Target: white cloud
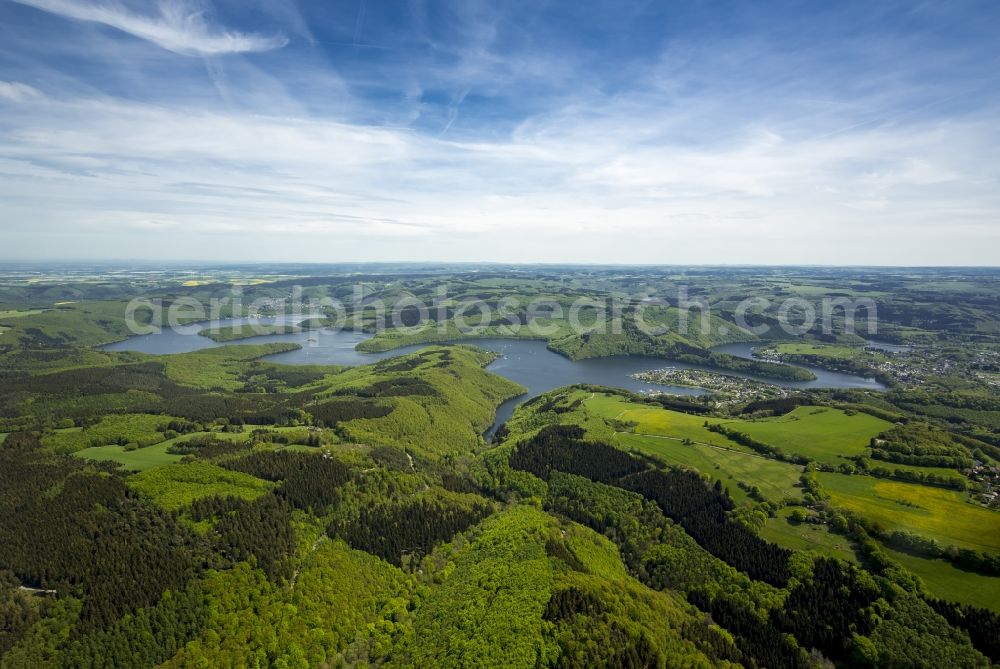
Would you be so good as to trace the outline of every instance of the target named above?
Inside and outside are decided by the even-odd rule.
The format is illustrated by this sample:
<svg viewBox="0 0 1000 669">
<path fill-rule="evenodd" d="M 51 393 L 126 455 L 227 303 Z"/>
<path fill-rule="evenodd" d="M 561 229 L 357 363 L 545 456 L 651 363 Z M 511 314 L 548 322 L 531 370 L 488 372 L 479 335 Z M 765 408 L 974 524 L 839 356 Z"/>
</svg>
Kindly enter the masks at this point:
<svg viewBox="0 0 1000 669">
<path fill-rule="evenodd" d="M 606 95 L 584 85 L 574 98 L 552 100 L 511 132 L 423 132 L 330 119 L 333 92 L 319 105 L 293 104 L 302 87 L 289 86 L 290 105 L 262 95 L 242 107 L 210 111 L 181 96 L 162 106 L 110 98 L 37 97 L 10 83 L 20 103 L 6 108 L 0 143 L 0 237 L 19 222 L 30 221 L 32 238 L 21 243 L 24 254 L 40 247 L 73 255 L 82 244 L 96 254 L 281 260 L 398 259 L 690 263 L 993 263 L 1000 261 L 1000 146 L 996 113 L 901 120 L 855 124 L 889 103 L 860 96 L 849 105 L 817 105 L 812 98 L 795 99 L 793 85 L 776 85 L 750 94 L 742 87 L 683 93 L 690 84 L 676 74 L 668 87 L 651 71 L 637 87 Z M 312 83 L 331 72 L 317 64 L 298 73 Z M 411 98 L 418 101 L 424 87 L 418 71 Z M 900 85 L 892 95 L 903 100 L 910 92 Z"/>
<path fill-rule="evenodd" d="M 74 0 L 13 0 L 13 1 L 68 18 L 83 21 L 100 23 L 154 43 L 167 50 L 184 55 L 204 56 L 265 51 L 283 47 L 288 42 L 284 36 L 264 36 L 231 31 L 214 29 L 205 22 L 202 9 L 185 0 L 162 0 L 158 3 L 159 15 L 136 14 L 117 2 Z"/>
<path fill-rule="evenodd" d="M 18 82 L 12 82 L 0 81 L 0 99 L 16 102 L 39 98 L 42 97 L 42 93 L 36 89 L 28 85 Z"/>
</svg>

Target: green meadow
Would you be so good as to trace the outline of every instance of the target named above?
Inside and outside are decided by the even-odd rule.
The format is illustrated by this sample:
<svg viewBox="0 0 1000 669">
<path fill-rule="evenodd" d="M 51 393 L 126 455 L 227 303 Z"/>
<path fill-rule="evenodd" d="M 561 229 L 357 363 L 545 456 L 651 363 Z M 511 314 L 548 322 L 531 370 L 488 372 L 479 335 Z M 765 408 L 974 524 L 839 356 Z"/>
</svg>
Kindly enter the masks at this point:
<svg viewBox="0 0 1000 669">
<path fill-rule="evenodd" d="M 857 557 L 848 538 L 829 531 L 827 525 L 807 522 L 792 522 L 789 517 L 796 507 L 783 507 L 774 519 L 770 517 L 760 532 L 761 536 L 782 546 L 796 550 L 805 550 L 857 563 Z"/>
<path fill-rule="evenodd" d="M 731 451 L 698 444 L 686 444 L 681 441 L 666 437 L 644 436 L 621 433 L 615 436 L 614 443 L 627 450 L 635 450 L 654 457 L 670 465 L 680 465 L 698 470 L 714 479 L 719 479 L 729 490 L 735 501 L 740 502 L 748 499 L 747 493 L 736 485 L 741 481 L 749 486 L 756 486 L 767 499 L 777 501 L 787 498 L 801 498 L 801 490 L 797 485 L 803 468 L 788 463 L 767 459 L 754 454 Z"/>
<path fill-rule="evenodd" d="M 817 477 L 825 492 L 829 494 L 833 506 L 854 512 L 890 530 L 908 530 L 920 535 L 937 540 L 946 546 L 950 544 L 984 551 L 1000 551 L 1000 514 L 966 502 L 966 494 L 946 489 L 861 476 L 851 476 L 835 473 L 818 472 Z"/>
<path fill-rule="evenodd" d="M 829 345 L 795 342 L 797 343 L 781 343 L 776 345 L 775 348 L 779 354 L 804 355 L 809 355 L 840 359 L 850 359 L 855 357 L 864 351 L 855 347 L 836 345 Z"/>
<path fill-rule="evenodd" d="M 632 402 L 620 396 L 598 394 L 583 402 L 583 406 L 589 411 L 597 414 L 605 419 L 610 419 L 632 424 L 635 434 L 668 436 L 695 441 L 751 453 L 751 450 L 730 440 L 724 436 L 710 431 L 704 425 L 707 420 L 703 417 Z M 716 418 L 708 422 L 719 422 Z"/>
<path fill-rule="evenodd" d="M 842 410 L 819 406 L 802 406 L 781 417 L 752 420 L 726 420 L 704 417 L 631 402 L 622 397 L 610 395 L 596 395 L 583 403 L 585 407 L 601 416 L 633 424 L 635 433 L 670 436 L 751 453 L 750 449 L 706 428 L 704 423 L 719 424 L 745 434 L 757 440 L 782 449 L 785 453 L 801 455 L 816 461 L 831 464 L 844 463 L 848 457 L 863 454 L 868 447 L 871 438 L 890 428 L 891 423 L 863 413 L 849 414 Z"/>
<path fill-rule="evenodd" d="M 248 437 L 247 433 L 200 432 L 185 435 L 149 446 L 127 450 L 123 447 L 115 444 L 87 448 L 73 453 L 75 456 L 98 461 L 112 461 L 121 464 L 124 469 L 140 472 L 179 461 L 183 456 L 166 452 L 172 445 L 189 440 L 193 437 L 211 435 L 218 439 L 237 441 L 245 441 Z M 295 428 L 271 428 L 274 432 L 289 431 Z"/>
<path fill-rule="evenodd" d="M 111 461 L 119 463 L 124 469 L 140 472 L 179 461 L 183 456 L 168 453 L 167 449 L 171 443 L 164 442 L 154 445 L 127 451 L 123 447 L 116 445 L 111 445 L 87 448 L 72 454 L 78 457 L 98 461 Z"/>
<path fill-rule="evenodd" d="M 0 320 L 20 318 L 39 314 L 43 313 L 43 310 L 0 310 Z"/>
<path fill-rule="evenodd" d="M 882 547 L 892 558 L 921 579 L 929 592 L 937 597 L 988 609 L 1000 613 L 1000 577 L 983 575 L 959 569 L 948 561 L 941 559 L 929 559 Z"/>
<path fill-rule="evenodd" d="M 726 427 L 740 431 L 755 439 L 780 448 L 786 453 L 801 455 L 820 462 L 836 465 L 845 462 L 846 458 L 863 454 L 868 447 L 871 438 L 892 427 L 891 423 L 861 412 L 850 415 L 841 410 L 827 407 L 802 406 L 783 416 L 753 421 L 722 421 Z"/>
</svg>

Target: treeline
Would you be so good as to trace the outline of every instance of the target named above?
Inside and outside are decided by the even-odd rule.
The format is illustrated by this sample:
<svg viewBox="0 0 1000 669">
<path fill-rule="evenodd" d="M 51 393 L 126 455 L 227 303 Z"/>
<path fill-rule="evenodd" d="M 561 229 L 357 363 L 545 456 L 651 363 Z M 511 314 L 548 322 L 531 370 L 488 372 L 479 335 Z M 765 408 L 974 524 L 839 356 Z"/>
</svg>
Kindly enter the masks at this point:
<svg viewBox="0 0 1000 669">
<path fill-rule="evenodd" d="M 321 427 L 335 428 L 339 423 L 359 419 L 375 419 L 389 415 L 394 408 L 390 405 L 381 403 L 368 399 L 353 399 L 339 398 L 308 405 L 308 411 L 312 415 L 314 424 Z"/>
<path fill-rule="evenodd" d="M 860 457 L 855 460 L 858 464 L 858 471 L 879 478 L 885 478 L 963 491 L 967 490 L 968 484 L 966 478 L 957 474 L 951 475 L 901 469 L 891 469 L 881 466 L 873 466 L 865 457 Z"/>
<path fill-rule="evenodd" d="M 901 452 L 884 448 L 872 447 L 870 456 L 874 459 L 899 464 L 956 469 L 965 469 L 973 467 L 973 459 L 965 455 L 950 455 L 929 453 L 917 454 Z"/>
<path fill-rule="evenodd" d="M 14 646 L 17 641 L 35 622 L 39 617 L 39 606 L 31 601 L 31 595 L 20 589 L 20 581 L 14 573 L 8 570 L 0 570 L 0 657 Z"/>
<path fill-rule="evenodd" d="M 520 444 L 511 457 L 510 463 L 513 468 L 528 471 L 546 480 L 553 470 L 564 471 L 605 483 L 612 483 L 624 477 L 645 471 L 648 465 L 623 451 L 602 443 L 583 441 L 584 431 L 581 427 L 573 425 L 557 425 L 544 428 L 534 437 Z"/>
<path fill-rule="evenodd" d="M 703 591 L 697 590 L 688 594 L 688 600 L 698 608 L 710 614 L 714 620 L 732 634 L 744 655 L 742 659 L 744 666 L 755 667 L 765 667 L 769 669 L 804 669 L 815 666 L 806 657 L 792 638 L 757 612 L 748 603 L 737 598 L 723 595 L 711 597 Z"/>
<path fill-rule="evenodd" d="M 787 414 L 799 406 L 806 405 L 811 403 L 811 399 L 803 396 L 792 396 L 751 401 L 741 409 L 740 414 L 764 413 L 777 416 Z"/>
<path fill-rule="evenodd" d="M 869 562 L 879 568 L 886 569 L 891 563 L 872 537 L 896 549 L 921 557 L 944 559 L 963 569 L 989 575 L 1000 575 L 1000 556 L 967 548 L 961 548 L 953 545 L 943 546 L 935 540 L 901 530 L 890 531 L 860 514 L 843 509 L 833 512 L 825 501 L 828 497 L 819 483 L 814 472 L 808 470 L 802 474 L 801 481 L 809 498 L 822 507 L 834 519 L 833 528 L 842 533 L 849 532 Z"/>
<path fill-rule="evenodd" d="M 278 365 L 273 363 L 264 363 L 257 360 L 249 364 L 249 368 L 238 377 L 245 383 L 239 392 L 252 393 L 256 392 L 269 393 L 276 393 L 288 388 L 297 388 L 317 382 L 329 373 L 329 369 L 315 369 L 307 367 Z"/>
<path fill-rule="evenodd" d="M 754 585 L 726 572 L 705 553 L 700 555 L 687 545 L 692 540 L 640 497 L 626 491 L 567 474 L 553 473 L 545 501 L 546 508 L 596 529 L 616 542 L 631 572 L 650 588 L 678 590 L 731 634 L 741 654 L 737 657 L 723 656 L 744 666 L 795 669 L 827 665 L 834 659 L 839 666 L 985 666 L 982 658 L 932 611 L 921 598 L 890 583 L 897 568 L 888 561 L 877 571 L 887 578 L 876 579 L 859 567 L 831 558 L 818 558 L 797 565 L 795 587 L 777 601 Z M 917 644 L 911 630 L 922 630 Z"/>
<path fill-rule="evenodd" d="M 712 408 L 687 399 L 666 395 L 660 395 L 650 398 L 656 404 L 666 409 L 688 413 L 701 415 L 711 413 Z"/>
<path fill-rule="evenodd" d="M 308 453 L 281 451 L 260 451 L 240 458 L 224 461 L 220 464 L 224 467 L 270 481 L 282 482 L 275 492 L 295 507 L 321 514 L 338 500 L 338 489 L 352 478 L 349 467 L 328 455 L 319 456 Z"/>
<path fill-rule="evenodd" d="M 963 548 L 952 545 L 944 546 L 935 540 L 927 538 L 902 530 L 888 532 L 877 527 L 867 526 L 869 533 L 877 537 L 890 547 L 914 555 L 933 559 L 938 558 L 944 559 L 962 569 L 992 576 L 1000 576 L 1000 555 Z"/>
<path fill-rule="evenodd" d="M 249 449 L 250 441 L 238 441 L 220 438 L 213 434 L 197 435 L 183 441 L 173 443 L 166 448 L 168 453 L 178 455 L 192 455 L 206 459 L 237 453 Z"/>
<path fill-rule="evenodd" d="M 868 574 L 854 566 L 836 559 L 823 557 L 814 561 L 811 577 L 803 581 L 791 590 L 782 608 L 771 615 L 776 627 L 791 632 L 803 647 L 822 649 L 828 657 L 843 660 L 850 659 L 855 634 L 869 636 L 875 628 L 868 608 L 881 596 L 880 589 Z"/>
<path fill-rule="evenodd" d="M 439 499 L 418 498 L 397 504 L 382 504 L 372 507 L 362 507 L 357 517 L 351 520 L 332 523 L 328 529 L 329 536 L 342 538 L 353 547 L 376 555 L 398 566 L 402 566 L 404 556 L 411 556 L 416 563 L 432 549 L 435 544 L 448 539 L 484 518 L 493 511 L 492 505 L 484 500 L 475 502 L 465 506 Z"/>
<path fill-rule="evenodd" d="M 789 563 L 791 552 L 765 541 L 744 525 L 731 520 L 726 513 L 733 508 L 733 501 L 723 493 L 721 485 L 710 487 L 696 473 L 682 470 L 663 471 L 651 468 L 646 462 L 607 444 L 583 440 L 584 432 L 579 426 L 547 426 L 534 437 L 519 444 L 510 461 L 512 468 L 528 471 L 547 480 L 553 471 L 566 472 L 635 492 L 656 503 L 666 516 L 678 522 L 700 544 L 713 554 L 756 579 L 780 586 L 785 584 L 790 576 Z"/>
<path fill-rule="evenodd" d="M 950 433 L 918 421 L 911 421 L 886 431 L 871 439 L 872 458 L 902 464 L 960 469 L 972 468 L 973 460 L 965 446 L 957 442 Z"/>
<path fill-rule="evenodd" d="M 419 396 L 437 396 L 437 390 L 431 385 L 422 379 L 406 376 L 381 380 L 362 388 L 354 388 L 337 391 L 337 395 L 351 395 L 368 398 Z"/>
<path fill-rule="evenodd" d="M 623 482 L 623 486 L 657 503 L 665 515 L 677 521 L 697 541 L 711 553 L 757 580 L 783 587 L 791 576 L 789 562 L 792 552 L 763 539 L 745 525 L 729 519 L 726 512 L 734 507 L 732 501 L 722 493 L 721 485 L 711 488 L 694 472 L 675 470 L 666 471 L 650 470 Z"/>
<path fill-rule="evenodd" d="M 618 544 L 624 562 L 640 581 L 651 588 L 676 590 L 686 594 L 689 601 L 712 616 L 713 621 L 725 628 L 735 641 L 736 649 L 716 637 L 699 640 L 698 646 L 709 655 L 751 667 L 781 667 L 797 669 L 813 666 L 793 638 L 774 626 L 747 598 L 745 583 L 719 567 L 722 563 L 700 548 L 691 537 L 667 518 L 656 504 L 633 492 L 591 481 L 579 476 L 553 472 L 545 502 L 546 508 L 603 533 Z"/>
<path fill-rule="evenodd" d="M 950 624 L 964 630 L 968 633 L 973 644 L 995 663 L 1000 663 L 1000 615 L 993 611 L 968 605 L 964 605 L 930 597 L 925 597 L 925 601 L 939 614 L 943 616 Z"/>
<path fill-rule="evenodd" d="M 167 423 L 159 427 L 157 430 L 166 434 L 173 433 L 166 438 L 175 438 L 176 436 L 206 431 L 205 425 L 186 420 L 172 420 Z"/>
<path fill-rule="evenodd" d="M 0 563 L 13 571 L 24 585 L 82 596 L 81 626 L 85 629 L 105 627 L 127 613 L 155 604 L 165 590 L 184 588 L 203 559 L 205 547 L 200 538 L 175 519 L 130 491 L 117 474 L 104 474 L 86 469 L 83 463 L 67 459 L 49 460 L 35 452 L 14 451 L 0 448 Z"/>
<path fill-rule="evenodd" d="M 739 444 L 747 447 L 763 455 L 779 458 L 783 455 L 780 449 L 755 439 L 744 433 L 728 428 L 721 424 L 705 422 L 703 426 L 710 431 L 721 435 Z"/>
<path fill-rule="evenodd" d="M 38 415 L 38 404 L 30 404 L 32 399 L 44 398 L 46 414 L 56 421 L 67 418 L 79 422 L 113 413 L 140 413 L 163 414 L 184 419 L 188 422 L 209 423 L 225 417 L 233 424 L 245 423 L 286 425 L 302 421 L 305 417 L 303 406 L 313 398 L 310 392 L 288 393 L 277 395 L 211 392 L 178 384 L 167 378 L 163 362 L 143 362 L 102 367 L 88 367 L 63 371 L 10 381 L 0 397 L 0 418 L 15 419 Z"/>
<path fill-rule="evenodd" d="M 782 449 L 755 439 L 746 434 L 717 423 L 709 423 L 705 421 L 704 427 L 708 430 L 724 436 L 733 441 L 749 448 L 763 455 L 780 460 L 797 464 L 807 464 L 810 459 L 800 455 L 787 455 Z"/>
<path fill-rule="evenodd" d="M 154 667 L 168 660 L 202 631 L 210 614 L 200 581 L 194 580 L 186 589 L 179 591 L 168 591 L 154 606 L 138 610 L 134 615 L 126 616 L 104 629 L 99 629 L 74 637 L 58 651 L 59 662 L 45 665 L 77 669 L 117 669 L 121 667 Z M 53 643 L 54 639 L 39 639 L 37 645 L 19 648 L 26 656 L 30 653 L 55 656 L 56 648 L 44 649 L 43 642 Z M 7 657 L 10 666 L 39 666 L 30 658 Z"/>
</svg>

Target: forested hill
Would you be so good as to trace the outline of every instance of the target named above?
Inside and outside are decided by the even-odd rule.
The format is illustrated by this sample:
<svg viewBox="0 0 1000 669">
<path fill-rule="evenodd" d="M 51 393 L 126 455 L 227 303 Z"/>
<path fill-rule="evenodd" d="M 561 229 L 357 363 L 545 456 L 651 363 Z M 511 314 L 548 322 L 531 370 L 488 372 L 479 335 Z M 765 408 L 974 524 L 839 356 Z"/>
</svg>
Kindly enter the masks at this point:
<svg viewBox="0 0 1000 669">
<path fill-rule="evenodd" d="M 172 356 L 100 350 L 95 344 L 125 336 L 118 310 L 131 289 L 128 281 L 46 288 L 31 281 L 0 292 L 20 301 L 0 314 L 0 668 L 239 667 L 631 667 L 988 667 L 1000 661 L 1000 522 L 995 493 L 1000 480 L 993 342 L 995 302 L 952 281 L 879 274 L 856 280 L 818 270 L 594 271 L 468 274 L 455 277 L 453 310 L 464 298 L 602 296 L 627 288 L 639 304 L 694 274 L 704 280 L 698 291 L 719 305 L 712 327 L 731 325 L 736 303 L 746 295 L 818 296 L 834 290 L 889 294 L 890 334 L 913 351 L 875 352 L 837 326 L 827 341 L 810 332 L 806 343 L 771 340 L 767 356 L 808 356 L 829 368 L 882 369 L 894 384 L 888 392 L 857 388 L 795 390 L 703 371 L 687 380 L 713 386 L 702 396 L 641 395 L 590 385 L 560 388 L 525 400 L 491 438 L 484 437 L 500 405 L 525 389 L 485 369 L 496 356 L 471 345 L 431 344 L 412 353 L 357 367 L 277 364 L 269 357 L 296 345 L 235 343 Z M 627 353 L 697 357 L 717 367 L 746 363 L 709 356 L 718 337 L 555 332 L 547 344 L 573 358 Z M 360 301 L 433 295 L 439 278 L 416 274 L 369 277 Z M 186 276 L 157 283 L 158 296 L 206 299 L 233 291 L 225 281 L 201 282 Z M 312 277 L 300 282 L 318 295 L 348 297 L 353 278 Z M 285 301 L 294 281 L 273 277 L 247 288 L 248 296 Z M 367 340 L 391 348 L 406 339 L 399 328 Z M 671 302 L 649 313 L 666 321 L 677 317 Z M 957 322 L 975 327 L 974 337 L 952 329 Z M 357 329 L 373 330 L 363 315 Z"/>
<path fill-rule="evenodd" d="M 624 424 L 603 416 L 603 402 L 625 397 L 590 388 L 555 391 L 523 406 L 507 426 L 503 443 L 488 448 L 478 436 L 475 406 L 492 407 L 514 390 L 482 371 L 483 354 L 460 348 L 436 348 L 367 368 L 346 370 L 315 368 L 294 377 L 244 354 L 222 353 L 221 369 L 260 384 L 262 376 L 294 385 L 258 395 L 310 395 L 298 413 L 260 425 L 222 417 L 210 421 L 156 413 L 108 415 L 78 427 L 34 426 L 9 433 L 0 450 L 0 523 L 5 623 L 0 667 L 237 666 L 577 666 L 821 666 L 830 659 L 851 666 L 989 666 L 998 618 L 983 609 L 950 609 L 890 562 L 858 564 L 785 548 L 761 537 L 745 513 L 753 510 L 722 485 L 607 442 Z M 388 419 L 399 410 L 425 414 L 424 438 L 438 430 L 448 448 L 414 448 L 417 432 Z M 172 389 L 170 361 L 145 373 Z M 77 408 L 77 392 L 51 399 Z M 467 397 L 453 404 L 439 382 Z M 88 375 L 55 371 L 63 381 Z M 216 390 L 224 398 L 248 393 Z"/>
</svg>

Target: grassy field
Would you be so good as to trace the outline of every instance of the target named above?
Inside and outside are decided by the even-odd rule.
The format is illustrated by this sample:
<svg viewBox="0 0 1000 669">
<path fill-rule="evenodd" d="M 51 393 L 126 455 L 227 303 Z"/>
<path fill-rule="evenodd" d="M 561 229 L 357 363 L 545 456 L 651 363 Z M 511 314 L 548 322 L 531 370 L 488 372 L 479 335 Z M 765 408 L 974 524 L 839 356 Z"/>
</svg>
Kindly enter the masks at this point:
<svg viewBox="0 0 1000 669">
<path fill-rule="evenodd" d="M 197 436 L 203 436 L 211 434 L 218 439 L 237 441 L 244 441 L 248 439 L 248 433 L 199 432 L 185 435 L 153 445 L 131 450 L 125 450 L 122 446 L 114 445 L 92 447 L 72 453 L 77 456 L 93 460 L 106 460 L 120 463 L 124 468 L 133 471 L 144 471 L 160 466 L 175 463 L 184 456 L 167 453 L 167 448 L 179 442 L 183 442 Z M 291 431 L 297 428 L 269 428 L 276 432 Z M 253 430 L 253 425 L 248 428 Z"/>
<path fill-rule="evenodd" d="M 965 494 L 950 490 L 868 477 L 818 472 L 818 479 L 824 490 L 830 494 L 833 506 L 853 511 L 890 530 L 903 529 L 937 540 L 944 544 L 996 552 L 1000 549 L 1000 514 L 965 502 Z"/>
<path fill-rule="evenodd" d="M 626 450 L 635 450 L 657 458 L 668 464 L 690 467 L 715 479 L 720 479 L 738 503 L 747 500 L 747 494 L 736 485 L 740 481 L 752 486 L 756 486 L 767 499 L 776 501 L 786 498 L 801 498 L 801 489 L 796 486 L 802 471 L 801 467 L 787 463 L 766 459 L 756 455 L 695 444 L 688 445 L 676 440 L 653 436 L 643 436 L 621 433 L 615 436 L 614 442 Z"/>
<path fill-rule="evenodd" d="M 803 455 L 817 461 L 836 465 L 845 462 L 845 458 L 863 454 L 867 448 L 871 438 L 891 427 L 890 423 L 863 413 L 849 415 L 840 410 L 826 407 L 802 406 L 783 416 L 755 421 L 739 421 L 723 422 L 726 427 L 740 431 L 755 439 L 780 448 L 786 453 Z"/>
<path fill-rule="evenodd" d="M 0 445 L 2 445 L 5 440 L 7 436 L 7 433 L 0 433 Z"/>
<path fill-rule="evenodd" d="M 212 496 L 235 496 L 250 500 L 262 495 L 270 488 L 270 484 L 244 473 L 227 470 L 208 462 L 198 460 L 182 464 L 170 464 L 145 471 L 130 478 L 129 486 L 152 497 L 159 505 L 168 510 L 179 510 L 189 505 L 197 499 Z"/>
<path fill-rule="evenodd" d="M 924 474 L 932 474 L 942 476 L 959 476 L 958 470 L 951 468 L 935 467 L 903 464 L 872 459 L 871 462 L 872 467 L 883 467 L 890 470 L 899 470 Z"/>
<path fill-rule="evenodd" d="M 724 436 L 710 431 L 704 427 L 705 418 L 690 414 L 634 403 L 616 395 L 596 395 L 582 403 L 586 410 L 607 419 L 612 419 L 635 424 L 634 432 L 638 434 L 669 436 L 725 447 L 749 453 L 753 452 L 748 448 L 735 443 Z M 714 419 L 709 422 L 720 422 Z"/>
<path fill-rule="evenodd" d="M 43 313 L 43 310 L 0 310 L 0 319 L 10 319 L 26 317 Z"/>
<path fill-rule="evenodd" d="M 812 355 L 840 359 L 850 359 L 858 356 L 858 354 L 863 354 L 863 350 L 854 347 L 835 345 L 828 345 L 805 343 L 781 343 L 776 345 L 776 349 L 779 354 L 808 355 Z"/>
<path fill-rule="evenodd" d="M 790 549 L 811 551 L 824 555 L 836 557 L 848 561 L 857 562 L 857 558 L 847 538 L 830 532 L 825 525 L 810 523 L 791 523 L 787 517 L 794 511 L 794 507 L 785 507 L 779 511 L 777 517 L 769 519 L 759 534 L 764 538 Z"/>
<path fill-rule="evenodd" d="M 930 593 L 940 598 L 989 609 L 1000 613 L 1000 577 L 986 576 L 961 570 L 945 560 L 918 557 L 882 547 L 891 557 L 920 578 Z"/>
<path fill-rule="evenodd" d="M 871 438 L 890 427 L 890 423 L 863 413 L 850 415 L 838 409 L 814 406 L 802 406 L 781 417 L 762 419 L 756 421 L 707 419 L 711 424 L 721 424 L 730 429 L 745 433 L 757 440 L 781 448 L 786 454 L 799 454 L 820 462 L 835 464 L 846 462 L 846 458 L 864 453 Z M 631 402 L 619 396 L 607 395 L 596 395 L 583 403 L 586 409 L 606 418 L 611 418 L 635 424 L 634 431 L 639 434 L 671 436 L 748 452 L 753 451 L 705 428 L 706 418 L 699 416 Z"/>
<path fill-rule="evenodd" d="M 74 456 L 99 461 L 111 461 L 119 463 L 126 469 L 134 471 L 145 471 L 157 467 L 173 463 L 180 460 L 182 456 L 165 452 L 169 446 L 169 442 L 162 442 L 155 445 L 129 451 L 116 445 L 93 447 L 75 452 Z"/>
</svg>

